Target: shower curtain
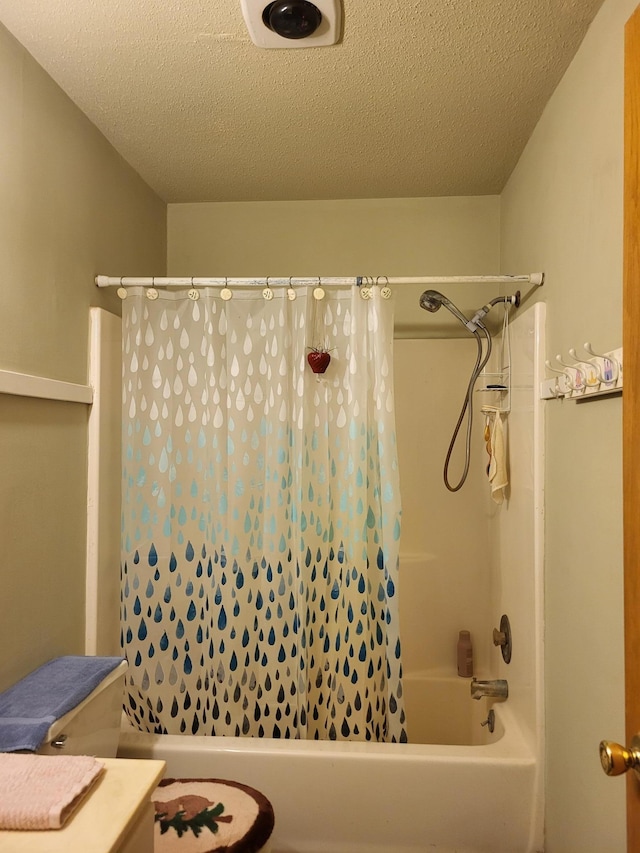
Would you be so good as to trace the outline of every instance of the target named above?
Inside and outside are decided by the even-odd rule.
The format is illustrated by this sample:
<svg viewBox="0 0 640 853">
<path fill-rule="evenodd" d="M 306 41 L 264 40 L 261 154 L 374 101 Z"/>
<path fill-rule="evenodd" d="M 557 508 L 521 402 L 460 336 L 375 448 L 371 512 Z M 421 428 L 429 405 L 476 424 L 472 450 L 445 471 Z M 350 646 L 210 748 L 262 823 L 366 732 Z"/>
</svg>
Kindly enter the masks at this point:
<svg viewBox="0 0 640 853">
<path fill-rule="evenodd" d="M 184 292 L 132 290 L 123 302 L 123 466 L 121 642 L 129 663 L 126 711 L 140 729 L 165 733 L 394 741 L 405 741 L 397 603 L 400 512 L 394 420 L 392 362 L 392 304 L 374 286 L 365 300 L 356 287 L 322 291 L 304 288 L 269 291 L 242 290 L 225 300 L 218 289 Z M 311 347 L 329 347 L 332 361 L 324 374 L 314 375 L 306 359 Z"/>
</svg>

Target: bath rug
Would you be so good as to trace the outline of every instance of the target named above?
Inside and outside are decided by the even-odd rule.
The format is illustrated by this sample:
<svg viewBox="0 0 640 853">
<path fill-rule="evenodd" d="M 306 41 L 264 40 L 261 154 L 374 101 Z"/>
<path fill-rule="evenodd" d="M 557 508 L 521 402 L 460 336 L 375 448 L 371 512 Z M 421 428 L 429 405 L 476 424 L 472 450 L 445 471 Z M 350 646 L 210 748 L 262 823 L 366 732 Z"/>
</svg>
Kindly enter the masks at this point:
<svg viewBox="0 0 640 853">
<path fill-rule="evenodd" d="M 59 829 L 77 807 L 100 775 L 104 767 L 103 763 L 90 756 L 46 756 L 8 753 L 0 755 L 0 830 L 44 830 Z"/>
<path fill-rule="evenodd" d="M 259 853 L 265 849 L 274 827 L 274 814 L 271 804 L 263 794 L 248 786 L 233 781 L 214 779 L 163 779 L 152 795 L 155 812 L 154 841 L 154 853 Z"/>
</svg>

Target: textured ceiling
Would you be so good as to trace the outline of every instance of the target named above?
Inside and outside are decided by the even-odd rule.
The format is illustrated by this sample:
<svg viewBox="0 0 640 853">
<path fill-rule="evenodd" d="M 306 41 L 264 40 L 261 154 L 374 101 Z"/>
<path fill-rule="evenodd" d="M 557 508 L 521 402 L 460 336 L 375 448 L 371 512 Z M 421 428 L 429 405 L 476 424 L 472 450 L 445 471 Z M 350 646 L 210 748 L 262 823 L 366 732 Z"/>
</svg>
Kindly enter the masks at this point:
<svg viewBox="0 0 640 853">
<path fill-rule="evenodd" d="M 576 51 L 603 0 L 344 0 L 344 34 L 338 46 L 310 49 L 262 50 L 250 41 L 237 0 L 0 0 L 0 19 L 149 184 L 166 202 L 401 197 L 500 193 L 548 99 Z"/>
</svg>

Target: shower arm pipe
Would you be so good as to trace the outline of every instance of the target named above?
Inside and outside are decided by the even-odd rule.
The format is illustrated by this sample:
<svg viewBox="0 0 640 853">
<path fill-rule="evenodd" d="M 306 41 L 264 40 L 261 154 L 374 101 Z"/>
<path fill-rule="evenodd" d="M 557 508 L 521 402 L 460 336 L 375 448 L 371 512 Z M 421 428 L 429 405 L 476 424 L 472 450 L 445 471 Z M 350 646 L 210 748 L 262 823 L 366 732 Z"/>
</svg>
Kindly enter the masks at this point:
<svg viewBox="0 0 640 853">
<path fill-rule="evenodd" d="M 100 275 L 95 276 L 95 282 L 98 287 L 169 287 L 173 286 L 197 288 L 202 287 L 257 287 L 318 286 L 359 286 L 376 284 L 389 285 L 419 285 L 471 283 L 490 283 L 507 284 L 528 283 L 535 287 L 541 286 L 544 282 L 544 272 L 522 275 L 437 276 L 401 277 L 377 276 L 337 277 L 268 277 L 264 278 L 210 277 L 119 277 Z"/>
</svg>

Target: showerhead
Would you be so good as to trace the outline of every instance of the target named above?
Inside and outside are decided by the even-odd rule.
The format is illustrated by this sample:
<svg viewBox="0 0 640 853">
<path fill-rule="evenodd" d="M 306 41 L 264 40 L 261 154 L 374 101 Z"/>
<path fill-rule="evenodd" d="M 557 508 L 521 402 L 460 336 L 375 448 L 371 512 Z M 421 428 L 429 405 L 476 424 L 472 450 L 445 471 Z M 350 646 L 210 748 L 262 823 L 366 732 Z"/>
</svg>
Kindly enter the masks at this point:
<svg viewBox="0 0 640 853">
<path fill-rule="evenodd" d="M 420 307 L 434 314 L 443 305 L 465 326 L 474 332 L 476 327 L 472 329 L 469 324 L 469 320 L 462 313 L 448 298 L 438 291 L 434 290 L 426 290 L 421 296 L 419 300 Z"/>
<path fill-rule="evenodd" d="M 443 294 L 435 290 L 425 290 L 419 299 L 420 307 L 432 313 L 434 313 L 439 310 L 441 306 L 449 301 Z"/>
</svg>

